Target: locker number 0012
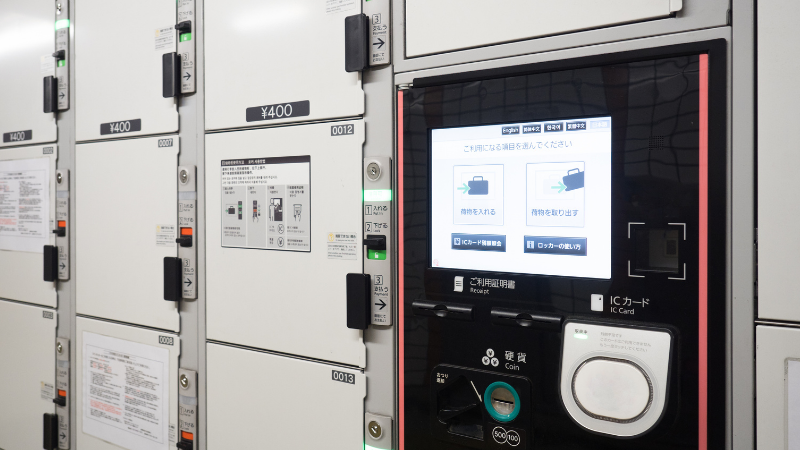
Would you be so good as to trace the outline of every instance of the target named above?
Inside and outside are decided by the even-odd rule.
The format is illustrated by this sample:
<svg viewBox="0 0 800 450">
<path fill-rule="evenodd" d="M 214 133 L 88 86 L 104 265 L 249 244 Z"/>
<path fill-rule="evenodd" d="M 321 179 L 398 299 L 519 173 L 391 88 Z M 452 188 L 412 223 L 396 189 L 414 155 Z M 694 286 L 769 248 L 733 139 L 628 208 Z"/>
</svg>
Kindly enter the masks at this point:
<svg viewBox="0 0 800 450">
<path fill-rule="evenodd" d="M 343 125 L 335 125 L 331 126 L 331 136 L 354 135 L 354 124 L 345 124 Z"/>
<path fill-rule="evenodd" d="M 333 370 L 332 371 L 332 379 L 335 381 L 341 382 L 349 384 L 355 384 L 355 379 L 354 374 Z"/>
</svg>

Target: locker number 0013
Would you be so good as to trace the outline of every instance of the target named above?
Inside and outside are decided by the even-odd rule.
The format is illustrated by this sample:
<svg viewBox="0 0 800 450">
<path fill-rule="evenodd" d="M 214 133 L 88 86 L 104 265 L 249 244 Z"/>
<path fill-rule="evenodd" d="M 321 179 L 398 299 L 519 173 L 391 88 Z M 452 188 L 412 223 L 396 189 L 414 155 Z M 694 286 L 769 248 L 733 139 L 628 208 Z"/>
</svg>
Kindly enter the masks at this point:
<svg viewBox="0 0 800 450">
<path fill-rule="evenodd" d="M 333 370 L 332 373 L 332 379 L 335 381 L 341 382 L 349 384 L 355 384 L 355 379 L 354 374 Z"/>
</svg>

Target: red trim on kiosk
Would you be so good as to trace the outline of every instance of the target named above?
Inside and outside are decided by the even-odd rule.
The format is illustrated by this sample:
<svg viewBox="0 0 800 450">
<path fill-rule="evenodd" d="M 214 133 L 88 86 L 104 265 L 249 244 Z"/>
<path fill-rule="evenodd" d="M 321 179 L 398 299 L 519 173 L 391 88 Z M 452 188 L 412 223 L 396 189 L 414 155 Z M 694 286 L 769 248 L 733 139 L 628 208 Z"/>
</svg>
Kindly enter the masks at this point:
<svg viewBox="0 0 800 450">
<path fill-rule="evenodd" d="M 399 359 L 399 419 L 398 423 L 399 445 L 399 450 L 404 450 L 404 429 L 405 407 L 404 378 L 404 203 L 404 179 L 403 166 L 404 162 L 403 121 L 403 92 L 398 90 L 397 105 L 397 145 L 398 191 L 397 199 L 398 209 L 398 297 Z"/>
<path fill-rule="evenodd" d="M 699 348 L 698 352 L 699 356 L 699 405 L 698 409 L 699 419 L 699 439 L 698 446 L 699 450 L 706 450 L 708 445 L 708 188 L 708 139 L 709 59 L 708 54 L 701 54 L 699 58 L 700 65 L 699 80 L 700 99 L 699 112 L 699 256 Z"/>
</svg>

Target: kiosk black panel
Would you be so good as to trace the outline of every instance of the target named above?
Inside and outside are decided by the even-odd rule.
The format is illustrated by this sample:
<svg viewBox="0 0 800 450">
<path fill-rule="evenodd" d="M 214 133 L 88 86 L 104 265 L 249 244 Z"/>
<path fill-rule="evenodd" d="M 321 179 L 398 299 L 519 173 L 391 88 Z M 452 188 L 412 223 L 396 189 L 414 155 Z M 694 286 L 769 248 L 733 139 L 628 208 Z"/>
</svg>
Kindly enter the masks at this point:
<svg viewBox="0 0 800 450">
<path fill-rule="evenodd" d="M 415 80 L 411 89 L 398 91 L 398 131 L 400 246 L 400 450 L 504 449 L 573 450 L 723 448 L 725 399 L 726 69 L 724 40 L 658 49 Z"/>
</svg>

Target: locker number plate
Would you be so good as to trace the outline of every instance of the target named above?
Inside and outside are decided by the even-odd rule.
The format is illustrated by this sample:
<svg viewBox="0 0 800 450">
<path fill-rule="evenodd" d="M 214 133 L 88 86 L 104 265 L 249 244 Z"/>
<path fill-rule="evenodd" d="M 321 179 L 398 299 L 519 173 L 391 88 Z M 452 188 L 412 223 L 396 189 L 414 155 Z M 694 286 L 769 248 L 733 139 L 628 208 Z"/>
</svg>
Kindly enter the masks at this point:
<svg viewBox="0 0 800 450">
<path fill-rule="evenodd" d="M 335 381 L 341 382 L 349 384 L 355 384 L 355 378 L 354 374 L 333 370 L 332 373 L 332 379 Z"/>
</svg>

